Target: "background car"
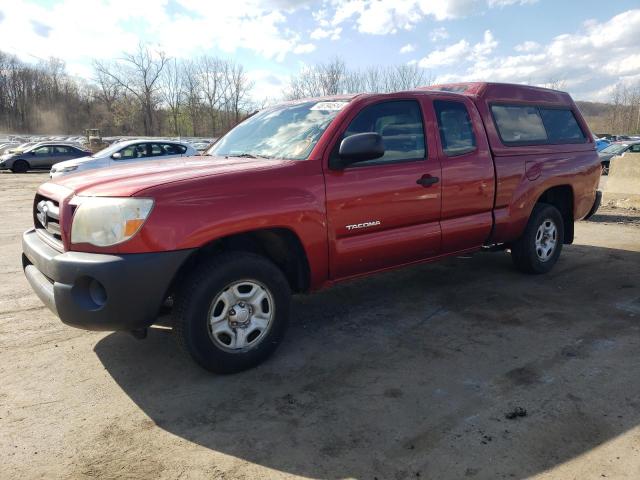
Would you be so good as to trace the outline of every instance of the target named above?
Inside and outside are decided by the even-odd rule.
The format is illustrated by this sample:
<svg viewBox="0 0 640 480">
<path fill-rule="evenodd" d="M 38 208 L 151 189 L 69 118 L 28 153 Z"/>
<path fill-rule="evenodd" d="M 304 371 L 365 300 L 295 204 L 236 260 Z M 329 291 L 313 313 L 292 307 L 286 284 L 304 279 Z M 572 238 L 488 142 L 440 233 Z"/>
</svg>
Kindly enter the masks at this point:
<svg viewBox="0 0 640 480">
<path fill-rule="evenodd" d="M 200 153 L 202 153 L 206 151 L 213 144 L 210 142 L 194 142 L 196 143 L 192 143 L 193 147 Z"/>
<path fill-rule="evenodd" d="M 15 173 L 24 173 L 32 169 L 49 169 L 55 164 L 67 160 L 87 156 L 90 152 L 74 145 L 61 143 L 38 143 L 21 150 L 19 150 L 14 153 L 8 153 L 0 156 L 0 170 L 10 170 Z"/>
<path fill-rule="evenodd" d="M 640 141 L 636 141 L 634 142 L 615 142 L 610 144 L 609 146 L 598 152 L 601 163 L 603 175 L 608 175 L 611 160 L 616 156 L 622 155 L 628 151 L 636 153 L 640 153 Z"/>
<path fill-rule="evenodd" d="M 599 152 L 611 144 L 611 141 L 605 138 L 599 137 L 594 134 L 593 133 L 593 137 L 596 145 L 596 150 Z"/>
<path fill-rule="evenodd" d="M 114 144 L 90 156 L 57 164 L 50 170 L 50 177 L 55 178 L 68 174 L 99 168 L 121 165 L 148 160 L 157 160 L 198 155 L 198 151 L 188 143 L 158 140 L 130 140 Z"/>
<path fill-rule="evenodd" d="M 8 153 L 9 150 L 15 148 L 19 145 L 17 142 L 5 142 L 7 143 L 0 144 L 0 154 Z"/>
</svg>

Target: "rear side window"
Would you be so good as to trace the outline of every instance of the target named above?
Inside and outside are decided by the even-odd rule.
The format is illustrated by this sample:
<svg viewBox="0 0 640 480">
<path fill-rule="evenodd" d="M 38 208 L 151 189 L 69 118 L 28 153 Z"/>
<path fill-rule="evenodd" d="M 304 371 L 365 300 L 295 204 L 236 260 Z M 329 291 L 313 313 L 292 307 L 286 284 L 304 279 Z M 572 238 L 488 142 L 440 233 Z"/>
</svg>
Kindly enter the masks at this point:
<svg viewBox="0 0 640 480">
<path fill-rule="evenodd" d="M 452 101 L 434 101 L 434 106 L 436 113 L 442 146 L 444 153 L 448 156 L 458 156 L 476 150 L 476 139 L 473 131 L 473 127 L 467 109 L 463 103 Z"/>
<path fill-rule="evenodd" d="M 579 126 L 572 111 L 568 109 L 556 109 L 540 108 L 539 111 L 547 133 L 548 139 L 550 143 L 582 143 L 586 141 L 586 138 Z"/>
<path fill-rule="evenodd" d="M 424 132 L 421 109 L 416 101 L 408 100 L 392 101 L 375 104 L 364 108 L 352 121 L 348 127 L 343 138 L 357 133 L 376 132 L 382 136 L 385 148 L 385 154 L 382 158 L 359 163 L 358 166 L 389 162 L 424 159 L 426 155 Z"/>
<path fill-rule="evenodd" d="M 512 143 L 519 144 L 535 144 L 546 143 L 548 142 L 546 131 L 537 107 L 533 106 L 519 106 L 493 105 L 491 108 L 502 142 L 506 144 Z"/>
<path fill-rule="evenodd" d="M 176 144 L 164 144 L 163 147 L 167 155 L 175 155 L 184 154 L 186 151 L 186 147 Z"/>
</svg>

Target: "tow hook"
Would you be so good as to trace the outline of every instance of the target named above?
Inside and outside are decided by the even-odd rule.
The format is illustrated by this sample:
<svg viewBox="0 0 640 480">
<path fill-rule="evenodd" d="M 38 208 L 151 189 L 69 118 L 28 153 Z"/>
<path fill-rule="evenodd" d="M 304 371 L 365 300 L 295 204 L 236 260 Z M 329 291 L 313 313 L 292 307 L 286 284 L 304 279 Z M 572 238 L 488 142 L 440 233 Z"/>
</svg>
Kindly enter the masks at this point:
<svg viewBox="0 0 640 480">
<path fill-rule="evenodd" d="M 144 327 L 146 328 L 142 328 L 131 330 L 130 332 L 133 336 L 134 337 L 139 340 L 145 339 L 147 336 L 148 328 Z"/>
</svg>

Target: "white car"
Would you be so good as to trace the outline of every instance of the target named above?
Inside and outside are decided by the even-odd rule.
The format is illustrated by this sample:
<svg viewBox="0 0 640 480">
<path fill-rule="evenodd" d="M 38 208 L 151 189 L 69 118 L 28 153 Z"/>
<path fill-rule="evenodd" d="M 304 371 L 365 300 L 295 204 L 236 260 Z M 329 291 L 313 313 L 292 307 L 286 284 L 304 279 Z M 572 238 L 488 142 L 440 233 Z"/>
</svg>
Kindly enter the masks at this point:
<svg viewBox="0 0 640 480">
<path fill-rule="evenodd" d="M 100 168 L 122 165 L 148 160 L 158 160 L 199 155 L 198 151 L 188 143 L 150 139 L 146 140 L 139 139 L 121 142 L 110 146 L 90 156 L 57 163 L 50 169 L 50 177 L 55 178 L 69 174 Z"/>
</svg>

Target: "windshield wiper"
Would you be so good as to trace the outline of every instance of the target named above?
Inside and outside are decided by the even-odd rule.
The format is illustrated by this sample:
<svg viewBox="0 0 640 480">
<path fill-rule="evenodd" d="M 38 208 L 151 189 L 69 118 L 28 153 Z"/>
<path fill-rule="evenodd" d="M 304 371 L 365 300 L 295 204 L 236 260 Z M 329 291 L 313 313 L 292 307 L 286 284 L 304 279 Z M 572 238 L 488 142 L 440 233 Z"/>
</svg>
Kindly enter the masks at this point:
<svg viewBox="0 0 640 480">
<path fill-rule="evenodd" d="M 274 158 L 269 156 L 257 154 L 253 154 L 245 152 L 245 153 L 234 154 L 230 155 L 225 155 L 225 158 L 250 158 L 254 159 L 261 158 L 267 159 Z"/>
</svg>

